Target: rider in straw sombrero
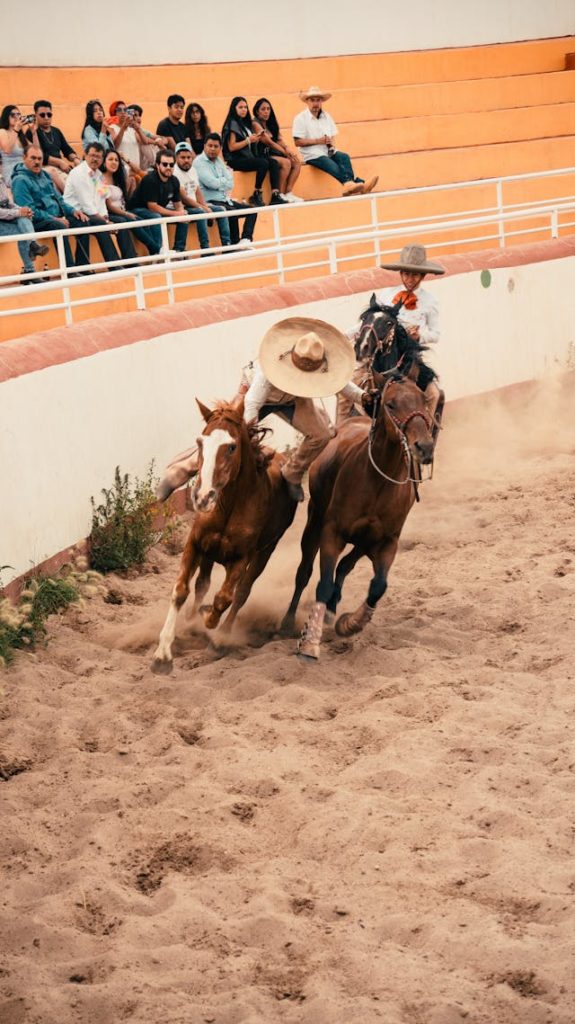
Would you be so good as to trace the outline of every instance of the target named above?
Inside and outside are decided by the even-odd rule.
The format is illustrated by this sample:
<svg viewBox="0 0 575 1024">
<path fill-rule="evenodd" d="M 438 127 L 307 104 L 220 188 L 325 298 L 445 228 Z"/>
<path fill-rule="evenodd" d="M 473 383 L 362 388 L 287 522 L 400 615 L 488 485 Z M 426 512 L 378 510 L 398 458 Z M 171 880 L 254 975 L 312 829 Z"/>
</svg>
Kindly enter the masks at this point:
<svg viewBox="0 0 575 1024">
<path fill-rule="evenodd" d="M 330 98 L 332 94 L 322 90 L 317 86 L 310 86 L 306 91 L 299 94 L 301 100 L 306 104 L 308 109 L 303 111 L 294 118 L 292 132 L 296 146 L 301 150 L 303 162 L 316 167 L 335 178 L 343 185 L 343 196 L 372 192 L 379 178 L 375 175 L 366 182 L 355 175 L 349 155 L 337 149 L 334 141 L 338 131 L 336 124 L 330 115 L 322 109 L 322 104 Z"/>
<path fill-rule="evenodd" d="M 246 421 L 260 421 L 273 412 L 289 423 L 304 437 L 299 446 L 291 452 L 281 470 L 293 500 L 302 501 L 304 497 L 301 481 L 307 469 L 335 433 L 326 412 L 315 404 L 314 399 L 322 399 L 341 392 L 353 403 L 369 404 L 370 395 L 351 381 L 355 363 L 354 350 L 345 335 L 324 320 L 299 317 L 292 317 L 278 322 L 269 329 L 262 340 L 251 383 L 245 374 L 239 391 L 244 394 L 244 417 Z M 177 487 L 182 486 L 198 468 L 194 453 L 188 451 L 171 463 L 158 491 L 158 495 L 162 501 Z"/>
<path fill-rule="evenodd" d="M 398 260 L 382 264 L 382 269 L 399 271 L 403 288 L 395 286 L 385 288 L 376 293 L 376 300 L 380 306 L 396 306 L 401 300 L 402 304 L 398 318 L 412 338 L 427 346 L 439 342 L 439 309 L 436 297 L 420 286 L 427 274 L 438 276 L 445 274 L 445 269 L 439 264 L 428 259 L 425 246 L 414 243 L 403 247 Z M 433 418 L 441 392 L 434 380 L 425 389 L 424 396 L 429 414 Z M 346 332 L 347 336 L 353 342 L 362 326 L 360 320 Z M 345 414 L 343 401 L 338 409 L 338 424 Z"/>
</svg>

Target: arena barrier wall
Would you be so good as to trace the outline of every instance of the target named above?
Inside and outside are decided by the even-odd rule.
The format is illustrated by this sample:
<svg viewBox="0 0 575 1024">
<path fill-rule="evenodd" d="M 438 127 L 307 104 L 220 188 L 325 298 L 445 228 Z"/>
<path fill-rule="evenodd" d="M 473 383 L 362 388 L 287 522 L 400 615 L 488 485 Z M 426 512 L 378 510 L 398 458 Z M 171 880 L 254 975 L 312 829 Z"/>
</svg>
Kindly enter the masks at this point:
<svg viewBox="0 0 575 1024">
<path fill-rule="evenodd" d="M 247 5 L 223 0 L 213 14 L 192 4 L 178 7 L 176 24 L 160 31 L 161 13 L 153 0 L 140 0 L 137 6 L 120 4 L 113 12 L 113 23 L 97 33 L 87 26 L 86 11 L 73 0 L 59 0 L 58 6 L 49 8 L 40 0 L 28 0 L 25 11 L 27 24 L 43 26 L 39 33 L 4 32 L 0 48 L 1 62 L 15 66 L 72 65 L 124 66 L 130 64 L 158 64 L 273 59 L 372 52 L 374 38 L 383 42 L 387 51 L 401 51 L 551 37 L 569 33 L 573 25 L 572 0 L 554 0 L 546 5 L 537 0 L 485 0 L 479 5 L 446 0 L 431 6 L 427 0 L 412 0 L 407 18 L 392 0 L 358 0 L 351 10 L 343 5 L 311 5 L 305 0 L 292 0 L 289 9 L 273 11 L 265 0 L 253 0 Z M 89 95 L 98 94 L 98 88 L 90 90 Z"/>
<path fill-rule="evenodd" d="M 343 329 L 355 322 L 373 290 L 397 283 L 397 275 L 379 269 L 318 279 L 287 287 L 278 286 L 196 300 L 147 312 L 123 314 L 6 342 L 0 348 L 0 565 L 11 566 L 2 572 L 4 585 L 85 538 L 90 531 L 90 498 L 112 484 L 115 466 L 142 477 L 153 458 L 158 473 L 175 453 L 191 445 L 202 427 L 194 396 L 207 403 L 235 394 L 242 367 L 256 354 L 261 337 L 269 326 L 286 316 L 301 315 L 323 318 Z M 445 257 L 446 277 L 424 282 L 440 301 L 443 337 L 431 357 L 450 401 L 572 369 L 575 352 L 575 241 L 574 237 L 501 251 Z M 287 429 L 275 434 L 275 444 L 284 442 Z"/>
</svg>

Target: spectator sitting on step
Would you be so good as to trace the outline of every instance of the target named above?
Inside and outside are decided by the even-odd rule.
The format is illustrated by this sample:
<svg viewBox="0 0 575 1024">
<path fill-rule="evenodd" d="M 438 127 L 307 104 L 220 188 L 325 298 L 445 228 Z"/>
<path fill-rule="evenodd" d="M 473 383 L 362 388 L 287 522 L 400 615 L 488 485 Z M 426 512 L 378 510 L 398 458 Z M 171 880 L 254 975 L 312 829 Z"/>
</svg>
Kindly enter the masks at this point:
<svg viewBox="0 0 575 1024">
<path fill-rule="evenodd" d="M 125 133 L 119 151 L 130 166 L 135 165 L 144 173 L 155 166 L 155 158 L 159 148 L 167 148 L 168 139 L 151 132 L 142 126 L 143 109 L 138 103 L 129 103 L 125 112 L 133 118 L 131 124 Z"/>
<path fill-rule="evenodd" d="M 67 178 L 64 196 L 65 201 L 74 209 L 77 215 L 81 213 L 86 216 L 90 225 L 98 226 L 111 223 L 106 203 L 107 186 L 103 182 L 101 168 L 104 158 L 104 148 L 100 143 L 94 142 L 87 145 L 83 162 L 71 170 Z M 110 263 L 117 261 L 119 257 L 110 232 L 98 232 L 95 236 L 105 262 Z M 132 238 L 128 230 L 117 232 L 118 243 L 122 259 L 135 260 L 136 255 Z"/>
<path fill-rule="evenodd" d="M 85 121 L 82 133 L 82 143 L 85 150 L 88 144 L 96 142 L 102 145 L 105 152 L 114 148 L 114 143 L 110 128 L 105 118 L 104 108 L 100 100 L 96 99 L 87 102 L 85 110 Z"/>
<path fill-rule="evenodd" d="M 371 178 L 366 182 L 355 175 L 349 155 L 335 148 L 335 140 L 338 130 L 334 121 L 323 109 L 322 104 L 330 98 L 332 94 L 321 90 L 316 86 L 310 86 L 307 91 L 299 94 L 301 100 L 307 104 L 307 109 L 298 114 L 293 121 L 292 132 L 296 146 L 301 149 L 304 163 L 314 166 L 335 178 L 343 185 L 343 196 L 371 192 L 379 180 L 377 176 Z"/>
<path fill-rule="evenodd" d="M 9 186 L 13 169 L 17 164 L 22 162 L 24 150 L 27 142 L 23 129 L 22 115 L 16 104 L 9 104 L 4 107 L 0 116 L 0 153 L 3 163 L 3 175 L 5 184 Z"/>
<path fill-rule="evenodd" d="M 188 139 L 196 156 L 203 152 L 205 140 L 207 136 L 211 131 L 204 108 L 196 102 L 192 102 L 186 107 L 185 118 L 185 125 Z"/>
<path fill-rule="evenodd" d="M 194 165 L 204 197 L 211 210 L 217 212 L 228 210 L 251 210 L 248 205 L 231 199 L 230 195 L 234 182 L 232 170 L 225 164 L 222 158 L 221 136 L 213 131 L 206 138 L 203 153 L 196 157 Z M 251 248 L 253 243 L 253 233 L 257 218 L 256 214 L 250 213 L 245 216 L 241 239 L 239 235 L 239 217 L 225 218 L 218 218 L 217 223 L 222 246 L 227 247 L 232 245 L 241 248 Z"/>
<path fill-rule="evenodd" d="M 142 178 L 131 197 L 129 201 L 129 208 L 141 220 L 169 218 L 185 213 L 181 200 L 179 181 L 174 177 L 175 155 L 170 149 L 162 149 L 157 152 L 155 167 Z M 155 237 L 158 251 L 162 252 L 162 239 L 161 228 L 154 226 L 148 227 L 148 231 Z"/>
<path fill-rule="evenodd" d="M 28 206 L 19 206 L 15 204 L 2 172 L 3 160 L 0 152 L 0 236 L 7 236 L 31 234 L 35 231 L 31 218 L 33 210 Z M 36 269 L 34 263 L 35 259 L 48 253 L 48 245 L 40 244 L 34 240 L 26 239 L 17 243 L 23 266 L 20 274 L 25 275 L 22 281 L 24 285 L 38 283 L 42 280 L 39 276 L 34 280 L 26 275 L 34 274 Z"/>
<path fill-rule="evenodd" d="M 174 176 L 180 183 L 180 197 L 186 212 L 190 214 L 195 211 L 199 213 L 205 212 L 210 213 L 211 209 L 207 204 L 201 191 L 197 174 L 193 164 L 194 155 L 190 143 L 182 142 L 176 145 L 175 154 L 176 164 L 174 170 Z M 176 251 L 182 252 L 186 250 L 189 223 L 183 222 L 176 226 L 174 247 Z M 205 249 L 210 247 L 206 220 L 196 220 L 195 224 L 201 249 Z"/>
<path fill-rule="evenodd" d="M 25 148 L 23 163 L 15 166 L 12 177 L 12 189 L 15 202 L 21 207 L 27 207 L 31 209 L 34 230 L 38 232 L 61 230 L 65 228 L 83 228 L 88 222 L 87 214 L 75 211 L 65 200 L 56 188 L 52 179 L 43 166 L 43 153 L 39 145 L 30 142 Z M 64 235 L 63 242 L 67 267 L 86 267 L 89 263 L 89 240 L 86 235 L 76 236 L 76 246 L 75 259 L 73 258 L 69 238 Z M 57 251 L 56 239 L 54 243 Z"/>
<path fill-rule="evenodd" d="M 167 98 L 168 116 L 160 121 L 157 126 L 156 133 L 161 136 L 166 138 L 167 142 L 167 148 L 174 152 L 176 144 L 183 141 L 187 141 L 187 129 L 182 119 L 184 111 L 185 99 L 179 94 L 172 94 Z"/>
<path fill-rule="evenodd" d="M 41 99 L 34 102 L 34 110 L 36 119 L 35 124 L 26 134 L 26 138 L 30 141 L 40 145 L 44 160 L 44 168 L 51 177 L 58 190 L 63 193 L 66 182 L 66 176 L 72 168 L 80 163 L 80 159 L 61 131 L 52 123 L 53 113 L 51 101 Z"/>
<path fill-rule="evenodd" d="M 123 162 L 116 150 L 111 150 L 105 154 L 102 170 L 102 180 L 107 189 L 106 194 L 106 205 L 110 221 L 116 223 L 134 222 L 132 229 L 133 234 L 145 245 L 150 255 L 157 255 L 161 247 L 153 228 L 138 226 L 138 216 L 127 209 L 129 193 Z"/>
<path fill-rule="evenodd" d="M 301 163 L 297 152 L 289 149 L 280 132 L 278 121 L 270 101 L 264 97 L 258 99 L 253 109 L 253 122 L 261 127 L 262 133 L 257 142 L 257 151 L 279 165 L 280 169 L 280 178 L 279 187 L 282 198 L 290 203 L 303 201 L 293 193 L 293 187 L 299 176 L 301 169 Z"/>
<path fill-rule="evenodd" d="M 257 151 L 258 140 L 262 133 L 261 127 L 253 122 L 246 99 L 241 96 L 235 96 L 232 101 L 222 131 L 223 152 L 226 163 L 234 170 L 244 172 L 255 171 L 255 186 L 253 194 L 249 197 L 248 202 L 255 206 L 263 206 L 262 184 L 269 173 L 272 192 L 270 204 L 284 204 L 285 200 L 281 197 L 279 188 L 281 173 L 279 163 Z"/>
</svg>

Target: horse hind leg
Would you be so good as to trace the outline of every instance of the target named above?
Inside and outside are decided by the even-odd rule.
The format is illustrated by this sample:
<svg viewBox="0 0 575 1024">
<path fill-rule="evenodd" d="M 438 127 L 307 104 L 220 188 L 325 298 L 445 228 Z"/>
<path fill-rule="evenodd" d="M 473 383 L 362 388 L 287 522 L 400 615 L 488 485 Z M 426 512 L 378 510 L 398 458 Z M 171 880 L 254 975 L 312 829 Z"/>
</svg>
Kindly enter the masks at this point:
<svg viewBox="0 0 575 1024">
<path fill-rule="evenodd" d="M 236 588 L 232 604 L 226 617 L 220 628 L 220 632 L 225 635 L 230 634 L 238 614 L 250 595 L 254 583 L 263 571 L 273 553 L 274 547 L 270 544 L 268 548 L 257 554 L 249 565 L 243 577 L 239 582 Z"/>
<path fill-rule="evenodd" d="M 185 602 L 189 594 L 189 582 L 198 565 L 199 557 L 190 536 L 183 554 L 179 574 L 172 592 L 170 607 L 163 627 L 160 634 L 158 646 L 154 654 L 152 665 L 152 671 L 160 673 L 166 673 L 171 671 L 173 666 L 172 646 L 175 635 L 176 621 L 179 610 Z"/>
<path fill-rule="evenodd" d="M 332 625 L 334 621 L 337 606 L 341 599 L 342 595 L 343 584 L 346 578 L 353 569 L 364 553 L 355 546 L 350 552 L 341 559 L 337 567 L 332 595 L 327 604 L 327 608 L 324 621 L 325 625 Z"/>
<path fill-rule="evenodd" d="M 227 566 L 225 580 L 215 597 L 212 606 L 207 606 L 204 612 L 204 624 L 207 629 L 215 629 L 219 624 L 221 617 L 231 604 L 234 598 L 236 588 L 247 566 L 247 559 L 244 558 Z"/>
<path fill-rule="evenodd" d="M 199 570 L 194 589 L 194 603 L 190 615 L 190 622 L 193 622 L 197 617 L 202 602 L 209 589 L 214 561 L 202 555 L 199 565 Z"/>
</svg>

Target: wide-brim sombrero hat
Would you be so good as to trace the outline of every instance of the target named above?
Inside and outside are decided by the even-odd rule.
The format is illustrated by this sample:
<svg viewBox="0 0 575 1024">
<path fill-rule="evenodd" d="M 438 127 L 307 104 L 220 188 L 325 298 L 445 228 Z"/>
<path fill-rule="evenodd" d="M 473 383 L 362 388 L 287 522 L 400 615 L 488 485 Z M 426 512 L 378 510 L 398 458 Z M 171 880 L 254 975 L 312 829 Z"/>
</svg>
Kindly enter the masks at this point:
<svg viewBox="0 0 575 1024">
<path fill-rule="evenodd" d="M 398 261 L 391 263 L 382 264 L 381 267 L 385 269 L 412 272 L 424 274 L 429 273 L 439 275 L 445 274 L 445 269 L 439 264 L 427 260 L 427 254 L 424 246 L 414 244 L 405 246 L 402 250 Z"/>
<path fill-rule="evenodd" d="M 324 102 L 331 98 L 332 94 L 331 92 L 322 91 L 319 87 L 311 85 L 306 91 L 300 91 L 299 95 L 300 99 L 304 102 L 313 97 L 316 97 L 320 99 Z"/>
<path fill-rule="evenodd" d="M 278 322 L 267 331 L 261 343 L 259 354 L 260 366 L 268 381 L 281 392 L 304 398 L 323 398 L 337 393 L 350 381 L 355 367 L 355 355 L 350 340 L 336 328 L 323 320 L 300 317 L 291 317 Z"/>
</svg>

